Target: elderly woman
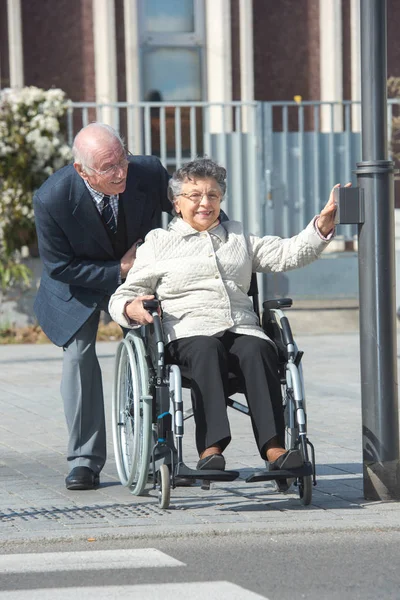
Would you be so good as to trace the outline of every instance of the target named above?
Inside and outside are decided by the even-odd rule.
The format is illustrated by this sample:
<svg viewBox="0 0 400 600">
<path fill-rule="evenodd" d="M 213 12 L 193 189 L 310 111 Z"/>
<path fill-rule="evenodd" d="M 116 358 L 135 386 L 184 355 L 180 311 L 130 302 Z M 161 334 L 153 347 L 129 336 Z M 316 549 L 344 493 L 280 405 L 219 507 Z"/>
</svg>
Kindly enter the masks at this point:
<svg viewBox="0 0 400 600">
<path fill-rule="evenodd" d="M 225 469 L 225 460 L 222 453 L 231 440 L 226 404 L 228 373 L 233 371 L 242 381 L 252 421 L 255 438 L 261 457 L 270 461 L 270 469 L 297 468 L 303 463 L 299 451 L 284 449 L 284 422 L 276 348 L 261 328 L 248 293 L 252 272 L 279 272 L 304 266 L 317 259 L 333 235 L 335 207 L 333 191 L 325 208 L 297 235 L 288 239 L 270 236 L 262 237 L 244 233 L 240 222 L 220 220 L 220 207 L 226 188 L 226 170 L 208 158 L 201 158 L 188 163 L 174 173 L 169 183 L 169 196 L 176 215 L 167 230 L 155 229 L 148 234 L 125 281 L 111 297 L 109 308 L 112 318 L 123 327 L 135 327 L 152 322 L 152 317 L 143 306 L 143 301 L 157 297 L 161 303 L 166 341 L 166 362 L 187 366 L 191 375 L 192 399 L 196 428 L 196 442 L 199 455 L 198 469 Z"/>
</svg>

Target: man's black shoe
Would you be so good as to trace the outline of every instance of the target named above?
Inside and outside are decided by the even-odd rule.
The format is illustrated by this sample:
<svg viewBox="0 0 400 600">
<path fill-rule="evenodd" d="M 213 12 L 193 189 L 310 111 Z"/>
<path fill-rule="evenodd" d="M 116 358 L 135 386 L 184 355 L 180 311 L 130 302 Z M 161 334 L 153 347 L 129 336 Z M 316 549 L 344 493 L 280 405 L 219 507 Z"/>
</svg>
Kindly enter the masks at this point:
<svg viewBox="0 0 400 600">
<path fill-rule="evenodd" d="M 99 478 L 99 474 L 94 472 L 93 470 L 88 467 L 84 466 L 79 466 L 74 468 L 73 468 L 65 480 L 66 488 L 70 490 L 87 490 L 94 489 L 99 486 L 100 481 Z"/>
</svg>

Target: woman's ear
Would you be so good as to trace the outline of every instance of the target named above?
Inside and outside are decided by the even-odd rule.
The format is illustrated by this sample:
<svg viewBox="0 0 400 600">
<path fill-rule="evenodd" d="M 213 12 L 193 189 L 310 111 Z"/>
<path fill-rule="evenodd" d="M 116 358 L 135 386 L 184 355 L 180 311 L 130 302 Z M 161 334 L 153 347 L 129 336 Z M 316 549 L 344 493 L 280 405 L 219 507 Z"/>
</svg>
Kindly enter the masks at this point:
<svg viewBox="0 0 400 600">
<path fill-rule="evenodd" d="M 180 214 L 179 199 L 178 201 L 175 197 L 174 202 L 174 209 L 177 214 Z"/>
</svg>

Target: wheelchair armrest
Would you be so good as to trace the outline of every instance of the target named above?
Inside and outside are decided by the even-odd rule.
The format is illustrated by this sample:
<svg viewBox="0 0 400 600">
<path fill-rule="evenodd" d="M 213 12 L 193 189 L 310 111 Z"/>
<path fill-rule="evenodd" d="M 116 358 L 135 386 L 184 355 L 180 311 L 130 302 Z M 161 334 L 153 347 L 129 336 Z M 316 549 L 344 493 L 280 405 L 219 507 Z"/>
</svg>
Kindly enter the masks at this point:
<svg viewBox="0 0 400 600">
<path fill-rule="evenodd" d="M 143 306 L 152 314 L 153 318 L 153 323 L 148 324 L 143 327 L 150 327 L 150 331 L 154 332 L 155 343 L 164 342 L 164 337 L 162 325 L 162 318 L 158 313 L 158 309 L 160 305 L 160 300 L 154 299 L 152 300 L 147 300 L 143 301 Z"/>
<path fill-rule="evenodd" d="M 265 300 L 267 301 L 263 302 L 263 306 L 264 310 L 271 309 L 282 309 L 289 308 L 292 306 L 293 302 L 291 298 L 276 298 L 278 299 Z"/>
</svg>

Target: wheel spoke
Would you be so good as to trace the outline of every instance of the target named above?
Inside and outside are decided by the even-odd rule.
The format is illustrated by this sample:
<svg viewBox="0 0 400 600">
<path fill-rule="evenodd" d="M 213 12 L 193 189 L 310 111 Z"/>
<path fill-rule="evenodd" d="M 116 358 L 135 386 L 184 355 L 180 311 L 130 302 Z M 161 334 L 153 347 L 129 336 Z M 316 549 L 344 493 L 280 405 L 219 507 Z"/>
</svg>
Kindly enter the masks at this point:
<svg viewBox="0 0 400 600">
<path fill-rule="evenodd" d="M 115 375 L 113 394 L 113 434 L 116 464 L 121 483 L 129 488 L 132 493 L 138 495 L 142 492 L 147 481 L 147 476 L 150 458 L 150 445 L 152 410 L 151 398 L 149 396 L 149 377 L 143 343 L 139 337 L 130 334 L 122 341 L 117 351 Z"/>
</svg>

